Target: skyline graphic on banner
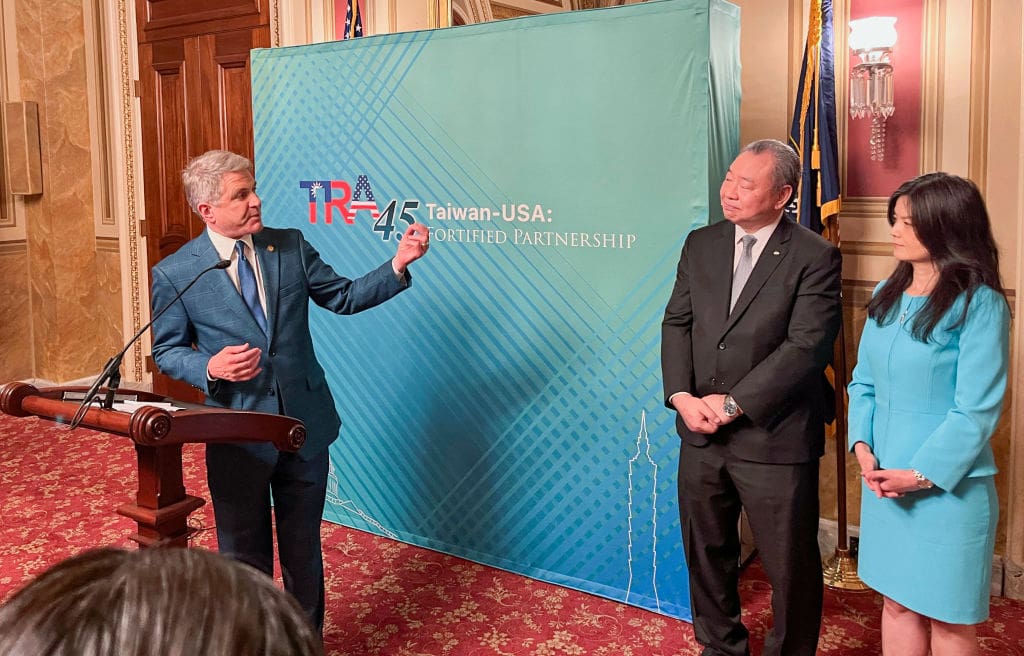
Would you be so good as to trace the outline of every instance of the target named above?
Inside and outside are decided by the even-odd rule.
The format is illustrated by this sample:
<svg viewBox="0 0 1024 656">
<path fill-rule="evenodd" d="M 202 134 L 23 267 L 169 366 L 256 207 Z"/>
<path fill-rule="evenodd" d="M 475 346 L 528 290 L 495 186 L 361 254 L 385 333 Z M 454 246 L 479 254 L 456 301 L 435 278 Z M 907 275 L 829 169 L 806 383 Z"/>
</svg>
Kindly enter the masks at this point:
<svg viewBox="0 0 1024 656">
<path fill-rule="evenodd" d="M 340 509 L 353 514 L 361 519 L 368 525 L 375 527 L 379 533 L 396 540 L 400 538 L 398 535 L 367 514 L 357 506 L 354 500 L 341 498 L 339 482 L 335 471 L 333 462 L 329 462 L 329 467 L 326 497 L 326 503 L 336 506 Z"/>
<path fill-rule="evenodd" d="M 629 509 L 627 519 L 629 580 L 626 588 L 625 599 L 628 603 L 633 584 L 634 542 L 633 514 L 634 502 L 634 465 L 642 458 L 654 469 L 651 477 L 652 483 L 644 488 L 650 491 L 651 530 L 650 545 L 651 568 L 652 572 L 651 584 L 652 594 L 658 610 L 660 611 L 660 602 L 657 589 L 657 490 L 658 484 L 657 477 L 658 467 L 657 462 L 650 456 L 651 446 L 646 426 L 646 412 L 642 412 L 639 429 L 636 440 L 636 452 L 628 461 L 628 475 L 629 483 L 627 487 L 629 495 L 628 504 Z"/>
</svg>

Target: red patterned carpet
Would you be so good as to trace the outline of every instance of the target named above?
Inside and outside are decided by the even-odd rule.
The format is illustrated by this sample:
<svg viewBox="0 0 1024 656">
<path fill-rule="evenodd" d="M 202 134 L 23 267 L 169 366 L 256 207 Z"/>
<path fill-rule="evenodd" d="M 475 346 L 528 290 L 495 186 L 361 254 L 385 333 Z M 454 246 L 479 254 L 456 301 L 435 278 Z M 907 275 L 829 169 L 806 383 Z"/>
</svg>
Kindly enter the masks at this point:
<svg viewBox="0 0 1024 656">
<path fill-rule="evenodd" d="M 565 655 L 626 656 L 687 656 L 699 653 L 689 624 L 601 598 L 539 582 L 456 558 L 328 523 L 323 524 L 327 574 L 326 646 L 328 654 L 408 656 L 561 656 Z M 73 432 L 41 420 L 0 417 L 0 518 L 0 601 L 49 565 L 87 548 L 104 545 L 133 546 L 126 536 L 133 530 L 133 523 L 113 511 L 132 496 L 136 481 L 134 451 L 128 439 L 116 440 L 84 429 Z M 878 621 L 881 603 L 876 595 L 826 592 L 825 621 L 818 654 L 854 656 L 880 654 Z M 1024 656 L 1024 603 L 994 598 L 991 618 L 981 629 L 983 653 L 1004 656 Z M 741 581 L 745 621 L 751 629 L 755 653 L 759 653 L 770 624 L 769 586 L 756 562 L 745 570 Z M 192 446 L 185 451 L 185 476 L 188 492 L 208 499 L 202 463 L 202 447 Z M 216 548 L 214 532 L 204 529 L 195 538 L 196 547 Z M 213 527 L 212 509 L 207 505 L 193 516 L 203 527 Z"/>
</svg>

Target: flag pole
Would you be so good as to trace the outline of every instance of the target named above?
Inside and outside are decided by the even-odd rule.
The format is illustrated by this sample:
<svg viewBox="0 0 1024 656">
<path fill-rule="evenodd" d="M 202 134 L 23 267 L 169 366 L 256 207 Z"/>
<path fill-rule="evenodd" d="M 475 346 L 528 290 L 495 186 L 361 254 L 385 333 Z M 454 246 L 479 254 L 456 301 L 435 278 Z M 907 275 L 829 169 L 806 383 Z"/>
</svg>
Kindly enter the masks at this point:
<svg viewBox="0 0 1024 656">
<path fill-rule="evenodd" d="M 833 556 L 823 566 L 823 577 L 825 585 L 831 588 L 853 591 L 862 591 L 870 589 L 857 575 L 857 560 L 849 548 L 847 509 L 846 463 L 847 447 L 846 399 L 847 369 L 844 321 L 841 321 L 837 337 L 834 344 L 833 365 L 835 408 L 834 436 L 836 455 L 836 487 L 838 532 L 837 533 L 837 545 Z M 828 239 L 839 247 L 838 217 L 829 224 Z"/>
<path fill-rule="evenodd" d="M 810 0 L 807 38 L 797 91 L 797 100 L 789 138 L 801 161 L 801 176 L 796 195 L 796 213 L 800 223 L 824 236 L 838 248 L 840 244 L 838 217 L 841 207 L 836 131 L 832 9 L 832 0 Z M 832 362 L 835 402 L 836 479 L 838 534 L 835 555 L 824 565 L 823 582 L 830 587 L 851 590 L 867 589 L 857 574 L 856 560 L 851 554 L 847 532 L 846 491 L 846 441 L 847 437 L 845 388 L 847 382 L 846 345 L 842 321 L 834 344 Z"/>
</svg>

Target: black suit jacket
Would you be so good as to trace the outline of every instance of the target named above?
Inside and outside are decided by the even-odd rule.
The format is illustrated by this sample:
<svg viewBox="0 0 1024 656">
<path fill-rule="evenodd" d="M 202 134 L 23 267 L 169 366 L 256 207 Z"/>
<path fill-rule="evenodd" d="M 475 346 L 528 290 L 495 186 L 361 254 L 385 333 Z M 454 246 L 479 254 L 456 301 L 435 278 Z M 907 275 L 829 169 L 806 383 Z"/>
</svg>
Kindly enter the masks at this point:
<svg viewBox="0 0 1024 656">
<path fill-rule="evenodd" d="M 676 282 L 666 310 L 662 331 L 662 363 L 666 400 L 679 391 L 698 396 L 714 393 L 731 393 L 745 413 L 712 435 L 693 433 L 677 415 L 677 429 L 682 439 L 701 447 L 714 440 L 723 443 L 740 459 L 769 463 L 797 463 L 819 458 L 824 451 L 824 425 L 830 400 L 824 375 L 841 321 L 841 258 L 837 247 L 815 233 L 783 218 L 766 244 L 731 314 L 729 310 L 736 227 L 726 220 L 690 233 L 681 253 Z"/>
</svg>

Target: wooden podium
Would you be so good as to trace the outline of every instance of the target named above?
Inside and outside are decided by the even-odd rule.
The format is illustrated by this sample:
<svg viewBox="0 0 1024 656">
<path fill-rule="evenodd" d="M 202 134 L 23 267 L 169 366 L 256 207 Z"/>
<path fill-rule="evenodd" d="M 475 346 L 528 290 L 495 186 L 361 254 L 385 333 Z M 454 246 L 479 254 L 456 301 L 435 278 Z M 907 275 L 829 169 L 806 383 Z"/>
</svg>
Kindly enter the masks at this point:
<svg viewBox="0 0 1024 656">
<path fill-rule="evenodd" d="M 172 411 L 146 405 L 130 413 L 93 406 L 87 411 L 81 425 L 100 432 L 127 437 L 134 441 L 138 460 L 138 489 L 135 503 L 122 505 L 116 512 L 137 521 L 138 532 L 130 537 L 141 546 L 187 546 L 188 538 L 197 530 L 187 524 L 189 513 L 205 504 L 205 499 L 186 494 L 182 474 L 182 444 L 187 443 L 206 443 L 246 441 L 271 442 L 281 451 L 296 452 L 305 442 L 306 429 L 300 420 L 284 416 L 185 404 L 145 391 L 118 389 L 116 399 L 144 402 L 171 402 L 186 409 Z M 75 414 L 87 387 L 56 387 L 40 390 L 26 383 L 13 382 L 0 386 L 0 412 L 14 416 L 36 416 L 62 423 L 69 423 Z"/>
</svg>

